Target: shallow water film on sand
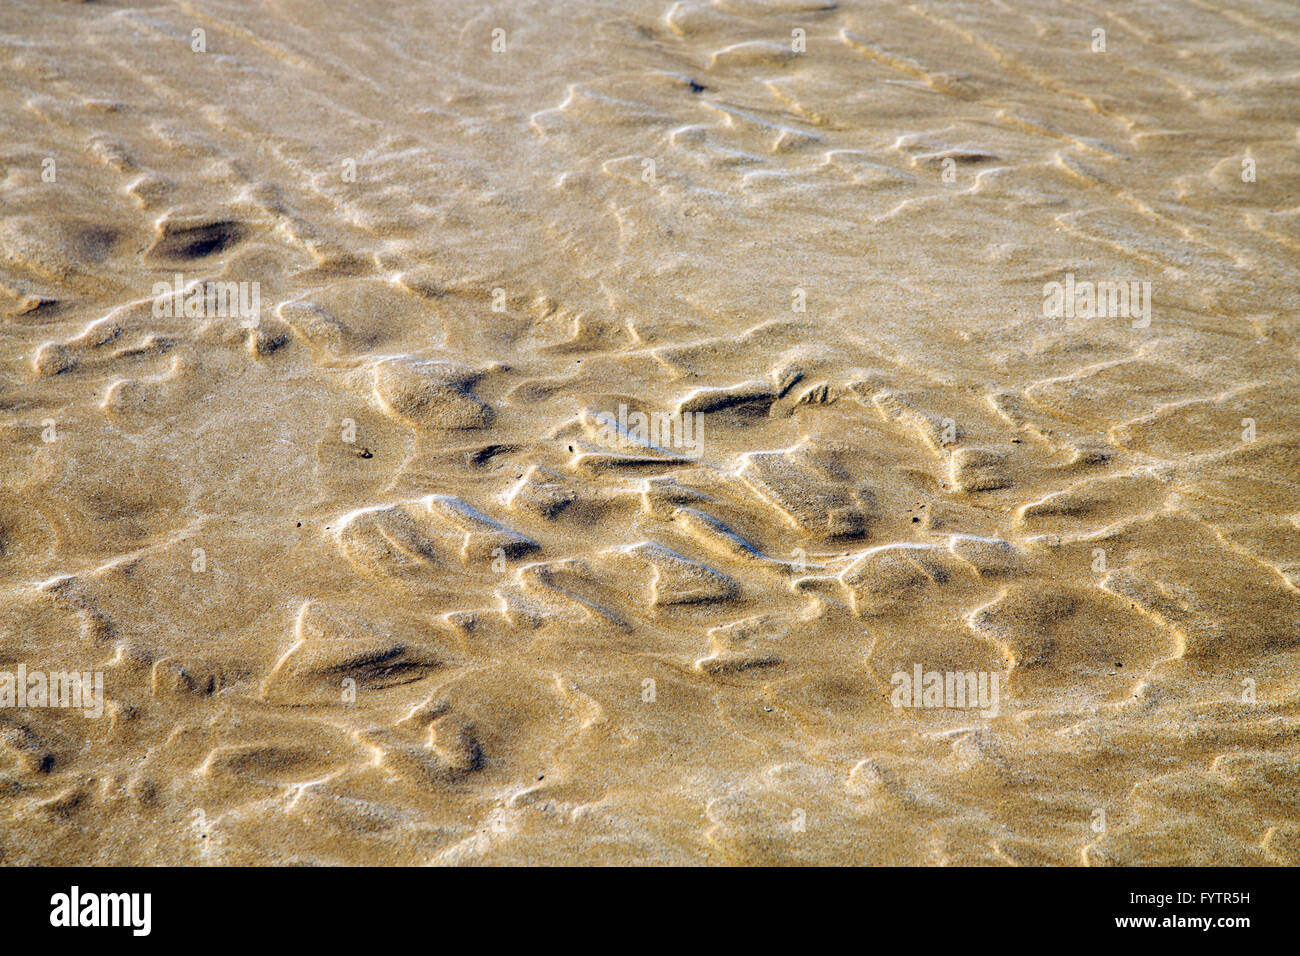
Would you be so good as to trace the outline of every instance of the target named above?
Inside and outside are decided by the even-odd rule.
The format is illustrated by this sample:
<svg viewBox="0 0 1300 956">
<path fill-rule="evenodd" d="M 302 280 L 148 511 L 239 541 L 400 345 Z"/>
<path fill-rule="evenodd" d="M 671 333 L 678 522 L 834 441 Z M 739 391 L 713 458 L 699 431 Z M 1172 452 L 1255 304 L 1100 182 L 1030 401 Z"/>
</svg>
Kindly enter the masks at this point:
<svg viewBox="0 0 1300 956">
<path fill-rule="evenodd" d="M 726 0 L 449 3 L 202 0 L 80 4 L 9 0 L 0 19 L 0 863 L 123 864 L 1300 864 L 1300 334 L 1299 9 L 1281 0 L 1151 2 Z"/>
</svg>

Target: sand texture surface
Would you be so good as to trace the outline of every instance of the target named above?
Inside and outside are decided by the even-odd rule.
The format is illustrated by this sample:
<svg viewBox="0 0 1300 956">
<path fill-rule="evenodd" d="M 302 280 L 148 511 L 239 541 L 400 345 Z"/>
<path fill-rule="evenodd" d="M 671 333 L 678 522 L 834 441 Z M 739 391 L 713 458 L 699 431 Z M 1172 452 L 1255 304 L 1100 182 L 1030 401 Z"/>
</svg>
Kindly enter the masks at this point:
<svg viewBox="0 0 1300 956">
<path fill-rule="evenodd" d="M 0 697 L 0 864 L 1300 864 L 1300 210 L 1300 9 L 1282 0 L 1153 2 L 725 0 L 449 3 L 195 0 L 80 4 L 5 0 L 0 13 L 0 672 L 100 674 L 102 712 Z M 918 670 L 996 680 L 997 706 L 898 706 L 898 685 Z M 1052 283 L 1074 296 L 1054 315 Z"/>
</svg>

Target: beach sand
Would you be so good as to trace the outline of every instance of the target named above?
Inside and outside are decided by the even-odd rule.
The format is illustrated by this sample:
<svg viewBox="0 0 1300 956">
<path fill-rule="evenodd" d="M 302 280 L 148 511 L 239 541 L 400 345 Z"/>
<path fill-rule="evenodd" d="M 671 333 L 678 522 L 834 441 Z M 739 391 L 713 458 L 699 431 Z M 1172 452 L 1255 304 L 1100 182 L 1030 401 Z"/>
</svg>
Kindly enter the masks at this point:
<svg viewBox="0 0 1300 956">
<path fill-rule="evenodd" d="M 1300 338 L 1297 334 L 1299 14 L 1291 3 L 830 2 L 826 0 L 447 3 L 198 0 L 78 4 L 10 0 L 0 7 L 0 720 L 0 862 L 7 864 L 1300 864 Z M 19 674 L 88 674 L 81 708 L 17 698 Z"/>
</svg>

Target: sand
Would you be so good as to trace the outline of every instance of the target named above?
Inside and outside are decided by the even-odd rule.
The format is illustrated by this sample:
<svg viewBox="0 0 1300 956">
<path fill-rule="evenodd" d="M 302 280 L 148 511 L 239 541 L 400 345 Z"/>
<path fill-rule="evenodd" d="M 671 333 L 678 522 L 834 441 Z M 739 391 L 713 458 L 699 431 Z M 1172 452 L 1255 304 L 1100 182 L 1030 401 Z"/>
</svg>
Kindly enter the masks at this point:
<svg viewBox="0 0 1300 956">
<path fill-rule="evenodd" d="M 1300 539 L 1296 7 L 1278 0 L 1138 4 L 705 0 L 559 3 L 214 2 L 57 4 L 12 0 L 0 6 L 0 231 L 0 862 L 7 864 L 1300 864 Z M 18 670 L 89 675 L 81 709 L 3 691 Z"/>
</svg>

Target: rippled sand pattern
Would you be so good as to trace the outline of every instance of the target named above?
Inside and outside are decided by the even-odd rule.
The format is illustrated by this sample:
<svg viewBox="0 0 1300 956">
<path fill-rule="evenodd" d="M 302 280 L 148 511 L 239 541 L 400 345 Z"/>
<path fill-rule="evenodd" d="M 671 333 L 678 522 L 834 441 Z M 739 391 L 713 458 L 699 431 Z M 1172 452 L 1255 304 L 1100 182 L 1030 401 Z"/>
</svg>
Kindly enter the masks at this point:
<svg viewBox="0 0 1300 956">
<path fill-rule="evenodd" d="M 103 717 L 48 707 L 0 709 L 0 862 L 21 863 L 1300 864 L 1300 342 L 1297 337 L 1299 12 L 1282 0 L 1121 3 L 757 0 L 550 3 L 80 3 L 0 4 L 0 343 L 0 669 L 103 671 Z M 999 712 L 893 707 L 894 677 L 916 668 L 998 676 Z M 1150 318 L 1044 316 L 1044 285 L 1065 278 L 1150 282 Z M 154 286 L 201 281 L 259 283 L 261 317 L 161 315 Z M 702 421 L 698 458 L 611 430 L 619 408 Z"/>
</svg>

